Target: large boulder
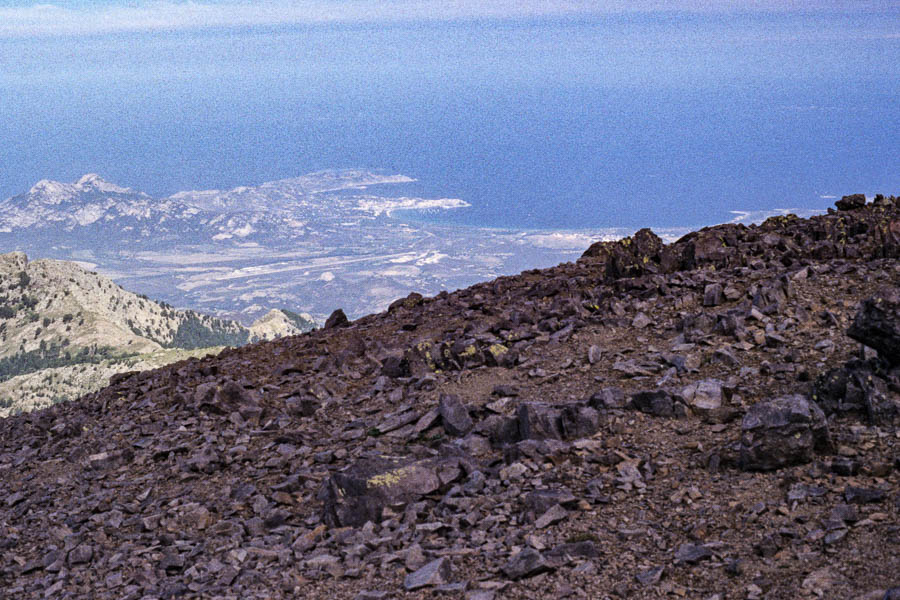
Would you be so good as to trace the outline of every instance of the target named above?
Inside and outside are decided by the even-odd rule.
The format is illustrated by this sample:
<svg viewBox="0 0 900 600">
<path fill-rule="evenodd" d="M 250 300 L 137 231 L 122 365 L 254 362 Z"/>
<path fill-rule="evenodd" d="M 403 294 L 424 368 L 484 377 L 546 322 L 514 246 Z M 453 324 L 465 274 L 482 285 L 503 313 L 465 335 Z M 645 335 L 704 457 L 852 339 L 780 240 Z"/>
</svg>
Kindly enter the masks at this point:
<svg viewBox="0 0 900 600">
<path fill-rule="evenodd" d="M 334 311 L 327 319 L 323 327 L 325 329 L 334 329 L 348 326 L 350 322 L 343 310 L 339 308 Z"/>
<path fill-rule="evenodd" d="M 546 403 L 531 402 L 520 404 L 517 410 L 520 438 L 537 440 L 550 439 L 563 440 L 564 434 L 562 423 L 562 414 L 560 409 Z"/>
<path fill-rule="evenodd" d="M 882 288 L 875 296 L 863 301 L 847 333 L 853 339 L 865 345 L 878 351 L 879 355 L 894 366 L 900 365 L 900 288 Z"/>
<path fill-rule="evenodd" d="M 659 389 L 654 390 L 643 391 L 633 394 L 628 405 L 635 410 L 656 416 L 672 417 L 676 414 L 674 401 L 671 393 L 665 390 Z"/>
<path fill-rule="evenodd" d="M 517 411 L 519 434 L 522 440 L 565 440 L 589 437 L 595 433 L 600 428 L 600 413 L 592 407 L 575 404 L 557 406 L 537 402 L 521 403 Z"/>
<path fill-rule="evenodd" d="M 369 457 L 358 461 L 345 470 L 334 474 L 324 482 L 318 496 L 323 503 L 323 521 L 332 527 L 360 526 L 369 521 L 380 522 L 385 507 L 399 508 L 445 488 L 461 477 L 463 473 L 462 461 L 459 457 L 438 458 L 412 462 L 383 457 Z"/>
<path fill-rule="evenodd" d="M 446 394 L 441 394 L 438 408 L 444 429 L 449 435 L 459 437 L 464 436 L 472 430 L 474 424 L 467 408 L 456 395 Z"/>
<path fill-rule="evenodd" d="M 800 395 L 792 395 L 758 403 L 752 406 L 746 413 L 742 422 L 742 434 L 740 442 L 739 463 L 742 469 L 764 471 L 775 470 L 783 467 L 810 462 L 816 453 L 831 451 L 831 441 L 824 413 L 815 403 Z"/>
<path fill-rule="evenodd" d="M 827 415 L 849 413 L 863 414 L 871 424 L 878 424 L 892 421 L 900 412 L 900 398 L 889 389 L 888 384 L 872 363 L 856 360 L 848 362 L 845 366 L 831 370 L 822 375 L 815 381 L 813 389 L 813 399 Z"/>
<path fill-rule="evenodd" d="M 866 205 L 866 198 L 864 194 L 853 194 L 844 196 L 839 200 L 835 202 L 835 206 L 841 211 L 847 211 L 862 208 Z"/>
<path fill-rule="evenodd" d="M 605 264 L 605 275 L 608 279 L 613 280 L 625 277 L 636 277 L 648 273 L 657 273 L 661 271 L 660 265 L 664 248 L 664 242 L 648 228 L 637 231 L 633 236 L 612 242 L 598 242 L 589 247 L 581 257 L 598 259 Z"/>
</svg>

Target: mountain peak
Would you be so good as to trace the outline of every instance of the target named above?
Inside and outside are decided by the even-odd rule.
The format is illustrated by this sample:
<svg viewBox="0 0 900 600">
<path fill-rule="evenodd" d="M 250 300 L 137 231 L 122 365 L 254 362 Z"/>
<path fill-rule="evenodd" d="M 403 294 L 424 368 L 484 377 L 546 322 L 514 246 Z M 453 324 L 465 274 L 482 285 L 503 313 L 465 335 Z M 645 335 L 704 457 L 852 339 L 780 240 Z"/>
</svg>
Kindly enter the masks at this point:
<svg viewBox="0 0 900 600">
<path fill-rule="evenodd" d="M 82 189 L 93 189 L 104 192 L 123 193 L 127 193 L 132 191 L 130 188 L 122 187 L 104 180 L 101 176 L 95 173 L 89 173 L 82 176 L 75 184 L 76 187 Z"/>
<path fill-rule="evenodd" d="M 82 176 L 75 184 L 85 186 L 86 185 L 99 184 L 106 183 L 101 176 L 95 173 L 89 173 Z"/>
<path fill-rule="evenodd" d="M 52 195 L 57 196 L 68 192 L 68 185 L 55 181 L 46 179 L 42 179 L 35 184 L 29 191 L 29 195 Z"/>
<path fill-rule="evenodd" d="M 90 191 L 97 191 L 107 193 L 134 193 L 131 189 L 108 182 L 96 173 L 89 173 L 84 175 L 72 184 L 46 179 L 39 180 L 29 191 L 29 196 L 39 198 L 43 201 L 55 204 L 75 198 L 77 194 Z"/>
</svg>

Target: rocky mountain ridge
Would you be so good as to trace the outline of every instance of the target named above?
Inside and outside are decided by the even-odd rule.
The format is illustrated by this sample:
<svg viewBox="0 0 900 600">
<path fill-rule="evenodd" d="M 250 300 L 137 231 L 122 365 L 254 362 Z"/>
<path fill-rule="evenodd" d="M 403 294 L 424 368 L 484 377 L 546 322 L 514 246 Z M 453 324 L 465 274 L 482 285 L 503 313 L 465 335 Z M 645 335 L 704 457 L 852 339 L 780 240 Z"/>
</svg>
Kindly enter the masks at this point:
<svg viewBox="0 0 900 600">
<path fill-rule="evenodd" d="M 455 293 L 401 298 L 383 313 L 351 321 L 337 310 L 321 330 L 115 378 L 110 387 L 75 402 L 0 421 L 0 476 L 9 490 L 0 500 L 0 583 L 10 597 L 172 598 L 429 598 L 437 594 L 474 600 L 506 598 L 839 598 L 889 600 L 900 597 L 900 434 L 900 364 L 894 350 L 900 346 L 900 206 L 897 198 L 847 196 L 828 216 L 771 219 L 759 226 L 708 227 L 667 246 L 647 229 L 626 240 L 592 246 L 578 261 L 479 284 Z"/>
<path fill-rule="evenodd" d="M 302 316 L 275 309 L 247 328 L 239 323 L 169 306 L 126 291 L 104 276 L 87 271 L 75 263 L 45 259 L 30 261 L 24 253 L 0 254 L 0 387 L 4 413 L 48 405 L 52 399 L 77 397 L 100 388 L 112 373 L 127 370 L 139 362 L 146 366 L 161 366 L 161 360 L 176 360 L 191 355 L 171 350 L 193 351 L 204 348 L 230 346 L 301 333 L 314 327 L 314 323 Z M 37 373 L 44 370 L 88 364 L 103 366 L 98 375 L 87 378 L 87 387 L 76 385 L 62 394 L 53 386 L 47 386 L 46 394 L 20 380 L 4 385 L 7 381 L 36 373 L 39 381 L 52 373 Z M 31 389 L 26 403 L 21 391 Z M 67 369 L 66 378 L 71 382 L 72 369 Z"/>
</svg>

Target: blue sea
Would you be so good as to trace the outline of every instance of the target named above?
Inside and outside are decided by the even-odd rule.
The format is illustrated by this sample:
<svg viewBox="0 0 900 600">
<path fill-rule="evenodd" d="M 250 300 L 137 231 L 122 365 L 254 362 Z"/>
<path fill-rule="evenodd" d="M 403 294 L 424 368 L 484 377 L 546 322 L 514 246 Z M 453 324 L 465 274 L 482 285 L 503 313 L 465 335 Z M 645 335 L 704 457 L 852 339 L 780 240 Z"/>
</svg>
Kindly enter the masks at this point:
<svg viewBox="0 0 900 600">
<path fill-rule="evenodd" d="M 731 220 L 733 211 L 762 211 L 779 208 L 824 209 L 843 193 L 900 193 L 900 12 L 889 7 L 881 12 L 677 13 L 630 14 L 571 19 L 492 19 L 351 25 L 346 24 L 0 39 L 0 198 L 16 195 L 43 178 L 71 181 L 87 172 L 159 196 L 187 189 L 225 188 L 291 177 L 321 169 L 361 167 L 416 177 L 402 193 L 466 199 L 473 207 L 427 218 L 456 224 L 522 228 L 691 227 Z"/>
</svg>

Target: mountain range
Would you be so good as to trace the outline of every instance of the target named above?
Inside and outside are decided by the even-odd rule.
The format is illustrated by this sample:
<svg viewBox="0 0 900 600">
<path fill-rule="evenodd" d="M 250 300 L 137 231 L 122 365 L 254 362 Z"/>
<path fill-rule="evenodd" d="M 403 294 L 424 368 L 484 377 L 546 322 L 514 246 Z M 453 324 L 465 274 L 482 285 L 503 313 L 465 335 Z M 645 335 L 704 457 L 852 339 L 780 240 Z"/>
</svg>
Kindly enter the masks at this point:
<svg viewBox="0 0 900 600">
<path fill-rule="evenodd" d="M 89 269 L 100 271 L 125 287 L 178 306 L 185 306 L 248 323 L 276 307 L 308 313 L 321 322 L 338 306 L 354 317 L 384 309 L 395 298 L 413 291 L 432 293 L 460 288 L 478 281 L 536 266 L 546 266 L 573 259 L 589 242 L 624 235 L 621 231 L 566 232 L 503 230 L 439 225 L 409 218 L 415 213 L 466 209 L 468 202 L 451 198 L 422 198 L 413 193 L 415 180 L 402 175 L 387 175 L 361 170 L 317 172 L 299 177 L 227 190 L 183 191 L 161 199 L 107 181 L 93 173 L 70 183 L 41 180 L 25 193 L 0 201 L 0 249 L 25 251 L 29 255 L 81 262 Z M 388 188 L 406 192 L 388 196 Z"/>
</svg>

